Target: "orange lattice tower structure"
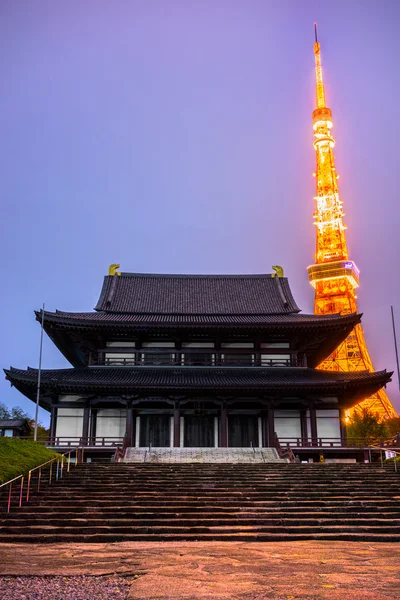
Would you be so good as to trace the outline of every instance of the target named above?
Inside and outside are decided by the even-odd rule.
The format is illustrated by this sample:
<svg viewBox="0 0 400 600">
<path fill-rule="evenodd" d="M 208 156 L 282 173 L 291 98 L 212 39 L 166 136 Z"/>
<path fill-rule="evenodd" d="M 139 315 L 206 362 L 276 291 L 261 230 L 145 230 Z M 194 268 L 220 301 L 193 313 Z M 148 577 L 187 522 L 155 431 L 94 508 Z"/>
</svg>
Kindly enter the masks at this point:
<svg viewBox="0 0 400 600">
<path fill-rule="evenodd" d="M 326 105 L 321 63 L 320 45 L 317 38 L 317 30 L 315 24 L 315 41 L 314 46 L 316 81 L 316 98 L 317 106 L 313 113 L 314 145 L 316 153 L 316 197 L 316 209 L 314 215 L 317 235 L 316 244 L 315 264 L 308 268 L 309 281 L 315 290 L 314 313 L 319 314 L 339 313 L 344 314 L 357 312 L 357 307 L 355 290 L 359 285 L 359 271 L 353 261 L 349 259 L 345 233 L 346 228 L 343 222 L 344 213 L 338 190 L 338 176 L 335 169 L 334 152 L 335 141 L 332 135 L 332 112 Z M 335 352 L 319 366 L 319 369 L 341 371 L 359 371 L 364 370 L 373 371 L 372 363 L 367 348 L 361 325 L 357 325 L 351 333 Z M 382 390 L 373 396 L 364 400 L 360 405 L 369 407 L 373 412 L 378 412 L 383 418 L 397 415 L 386 393 Z"/>
</svg>

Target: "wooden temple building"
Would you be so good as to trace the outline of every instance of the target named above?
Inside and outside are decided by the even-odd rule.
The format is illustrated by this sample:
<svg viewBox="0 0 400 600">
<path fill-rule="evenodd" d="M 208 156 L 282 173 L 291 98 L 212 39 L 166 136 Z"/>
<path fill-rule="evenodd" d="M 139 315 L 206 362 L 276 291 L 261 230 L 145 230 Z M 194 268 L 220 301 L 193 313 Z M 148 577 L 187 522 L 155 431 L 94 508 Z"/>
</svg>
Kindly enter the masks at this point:
<svg viewBox="0 0 400 600">
<path fill-rule="evenodd" d="M 164 275 L 115 272 L 105 277 L 95 312 L 44 312 L 44 330 L 71 364 L 71 368 L 41 371 L 40 405 L 50 412 L 50 446 L 61 448 L 76 445 L 87 446 L 87 453 L 109 452 L 125 438 L 131 447 L 274 447 L 276 435 L 282 446 L 289 445 L 303 457 L 311 456 L 321 447 L 336 455 L 345 448 L 344 411 L 377 391 L 389 381 L 391 374 L 386 372 L 337 372 L 316 370 L 317 365 L 339 345 L 361 319 L 359 314 L 319 316 L 301 313 L 292 295 L 287 278 L 270 275 Z M 30 368 L 23 370 L 12 367 L 4 372 L 11 384 L 32 401 L 36 401 L 38 370 Z M 39 323 L 43 314 L 36 312 Z"/>
</svg>

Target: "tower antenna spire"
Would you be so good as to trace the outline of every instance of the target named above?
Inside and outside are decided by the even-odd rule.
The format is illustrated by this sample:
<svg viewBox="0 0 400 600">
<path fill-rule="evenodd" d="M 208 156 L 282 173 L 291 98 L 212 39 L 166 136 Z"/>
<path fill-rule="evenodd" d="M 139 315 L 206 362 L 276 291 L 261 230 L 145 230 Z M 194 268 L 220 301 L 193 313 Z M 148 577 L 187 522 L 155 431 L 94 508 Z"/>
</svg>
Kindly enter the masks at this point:
<svg viewBox="0 0 400 600">
<path fill-rule="evenodd" d="M 320 108 L 325 107 L 325 93 L 322 72 L 321 58 L 320 49 L 320 43 L 318 42 L 317 31 L 317 24 L 314 23 L 315 40 L 314 47 L 315 63 L 316 85 L 316 95 L 317 107 Z"/>
</svg>

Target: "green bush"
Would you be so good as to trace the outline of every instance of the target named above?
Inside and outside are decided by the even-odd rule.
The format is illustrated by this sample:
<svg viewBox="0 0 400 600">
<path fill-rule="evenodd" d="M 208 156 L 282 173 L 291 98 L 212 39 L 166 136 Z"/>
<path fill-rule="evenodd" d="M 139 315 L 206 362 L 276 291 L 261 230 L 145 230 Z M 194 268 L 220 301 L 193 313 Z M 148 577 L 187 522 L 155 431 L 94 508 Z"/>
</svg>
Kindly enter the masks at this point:
<svg viewBox="0 0 400 600">
<path fill-rule="evenodd" d="M 16 438 L 0 437 L 0 484 L 1 484 L 22 474 L 27 474 L 29 470 L 59 455 L 55 452 L 36 442 L 29 440 L 23 440 Z"/>
<path fill-rule="evenodd" d="M 354 412 L 349 424 L 347 426 L 347 438 L 349 443 L 355 446 L 362 446 L 378 445 L 383 440 L 387 439 L 389 436 L 389 431 L 386 423 L 381 421 L 379 415 L 374 413 L 368 407 L 360 407 Z"/>
<path fill-rule="evenodd" d="M 389 458 L 384 460 L 385 463 L 394 463 L 394 458 Z M 397 456 L 396 459 L 396 463 L 400 464 L 400 456 Z"/>
</svg>

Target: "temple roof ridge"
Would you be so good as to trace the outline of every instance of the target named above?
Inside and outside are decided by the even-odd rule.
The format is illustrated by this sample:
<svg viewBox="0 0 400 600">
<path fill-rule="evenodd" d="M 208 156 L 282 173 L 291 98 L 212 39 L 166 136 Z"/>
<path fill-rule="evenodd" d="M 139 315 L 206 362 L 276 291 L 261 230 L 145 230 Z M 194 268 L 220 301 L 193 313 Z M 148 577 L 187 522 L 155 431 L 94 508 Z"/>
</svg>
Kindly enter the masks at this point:
<svg viewBox="0 0 400 600">
<path fill-rule="evenodd" d="M 199 274 L 191 273 L 193 274 L 153 273 L 120 272 L 120 277 L 132 277 L 155 278 L 188 279 L 243 279 L 274 278 L 275 274 L 256 273 L 242 274 Z"/>
</svg>

